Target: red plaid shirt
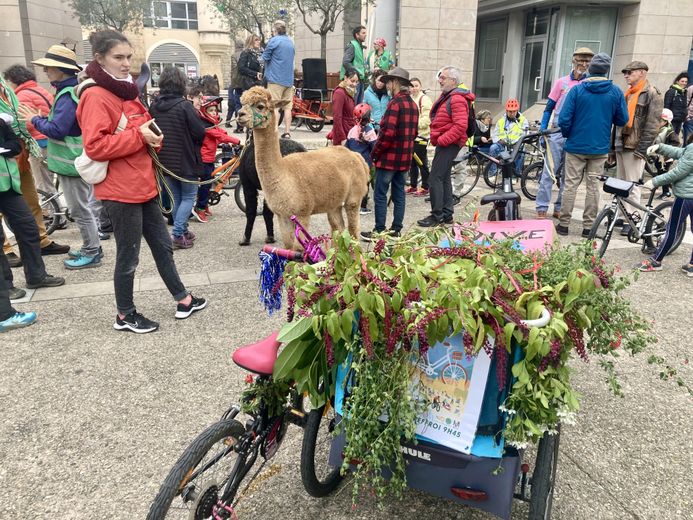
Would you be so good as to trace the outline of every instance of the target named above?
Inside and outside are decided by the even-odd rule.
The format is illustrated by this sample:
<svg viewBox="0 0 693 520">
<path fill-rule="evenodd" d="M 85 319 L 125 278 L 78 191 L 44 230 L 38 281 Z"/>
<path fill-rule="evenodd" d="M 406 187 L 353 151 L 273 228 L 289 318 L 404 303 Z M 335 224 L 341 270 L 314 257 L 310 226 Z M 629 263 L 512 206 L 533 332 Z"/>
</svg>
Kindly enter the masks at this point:
<svg viewBox="0 0 693 520">
<path fill-rule="evenodd" d="M 413 155 L 414 141 L 417 135 L 419 111 L 417 106 L 408 93 L 399 92 L 389 102 L 380 123 L 380 131 L 373 151 L 371 155 L 376 168 L 394 171 L 400 171 L 409 170 Z"/>
</svg>

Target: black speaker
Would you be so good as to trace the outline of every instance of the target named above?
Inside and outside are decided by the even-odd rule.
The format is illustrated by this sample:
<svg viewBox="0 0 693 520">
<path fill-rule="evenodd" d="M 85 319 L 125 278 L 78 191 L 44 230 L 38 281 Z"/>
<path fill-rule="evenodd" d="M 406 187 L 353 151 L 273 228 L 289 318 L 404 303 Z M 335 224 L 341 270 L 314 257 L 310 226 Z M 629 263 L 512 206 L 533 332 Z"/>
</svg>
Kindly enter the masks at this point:
<svg viewBox="0 0 693 520">
<path fill-rule="evenodd" d="M 319 99 L 321 95 L 317 90 L 321 91 L 323 97 L 326 97 L 327 93 L 326 60 L 317 58 L 307 58 L 302 60 L 303 82 L 303 88 L 308 90 L 304 91 L 303 95 L 304 99 Z"/>
</svg>

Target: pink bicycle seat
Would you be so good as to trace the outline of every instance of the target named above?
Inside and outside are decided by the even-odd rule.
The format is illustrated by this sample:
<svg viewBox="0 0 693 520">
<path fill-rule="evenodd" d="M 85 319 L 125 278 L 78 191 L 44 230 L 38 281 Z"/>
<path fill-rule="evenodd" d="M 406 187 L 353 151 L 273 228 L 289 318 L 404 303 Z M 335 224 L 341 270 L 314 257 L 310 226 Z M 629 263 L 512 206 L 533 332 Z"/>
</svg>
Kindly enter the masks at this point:
<svg viewBox="0 0 693 520">
<path fill-rule="evenodd" d="M 280 344 L 277 340 L 278 330 L 269 336 L 255 343 L 240 347 L 233 352 L 232 357 L 233 362 L 243 369 L 262 375 L 272 375 Z"/>
</svg>

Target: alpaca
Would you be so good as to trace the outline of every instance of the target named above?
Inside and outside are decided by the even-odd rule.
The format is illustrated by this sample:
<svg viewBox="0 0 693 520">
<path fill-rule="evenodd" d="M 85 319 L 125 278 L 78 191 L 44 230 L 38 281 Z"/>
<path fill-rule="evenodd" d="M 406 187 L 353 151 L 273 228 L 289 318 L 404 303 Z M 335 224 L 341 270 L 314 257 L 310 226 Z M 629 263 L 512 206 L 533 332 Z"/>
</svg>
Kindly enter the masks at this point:
<svg viewBox="0 0 693 520">
<path fill-rule="evenodd" d="M 238 170 L 239 176 L 239 180 L 242 184 L 244 197 L 246 206 L 246 223 L 243 238 L 238 245 L 249 245 L 257 213 L 258 197 L 257 192 L 262 189 L 256 169 L 254 149 L 255 147 L 252 139 L 249 139 L 244 150 Z M 265 199 L 263 205 L 262 213 L 266 229 L 266 242 L 271 243 L 274 238 L 273 213 L 269 208 Z M 298 142 L 288 139 L 281 139 L 280 146 L 281 155 L 284 156 L 298 152 L 305 152 L 306 148 Z"/>
<path fill-rule="evenodd" d="M 279 226 L 284 247 L 295 249 L 293 227 L 290 218 L 294 214 L 307 230 L 312 214 L 326 213 L 332 232 L 344 230 L 343 207 L 346 212 L 349 232 L 356 239 L 360 230 L 359 208 L 362 199 L 367 192 L 370 175 L 369 167 L 360 155 L 341 146 L 330 147 L 282 157 L 280 153 L 279 139 L 277 129 L 275 108 L 269 91 L 261 87 L 252 87 L 241 96 L 242 107 L 238 116 L 238 124 L 252 129 L 256 150 L 255 156 L 257 173 L 268 205 L 279 218 Z"/>
</svg>

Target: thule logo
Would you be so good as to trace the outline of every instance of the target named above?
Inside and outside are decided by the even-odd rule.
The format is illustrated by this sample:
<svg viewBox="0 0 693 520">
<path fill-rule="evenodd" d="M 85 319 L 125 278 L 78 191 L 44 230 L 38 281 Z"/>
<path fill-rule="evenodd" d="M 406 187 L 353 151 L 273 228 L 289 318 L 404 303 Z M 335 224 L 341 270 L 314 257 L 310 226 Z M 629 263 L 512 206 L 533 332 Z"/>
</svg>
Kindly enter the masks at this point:
<svg viewBox="0 0 693 520">
<path fill-rule="evenodd" d="M 418 459 L 426 461 L 431 461 L 431 454 L 426 452 L 421 451 L 417 449 L 404 446 L 401 446 L 401 450 L 403 454 L 418 458 Z"/>
</svg>

